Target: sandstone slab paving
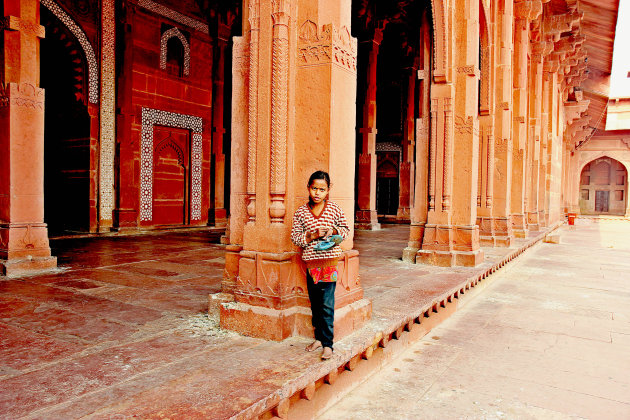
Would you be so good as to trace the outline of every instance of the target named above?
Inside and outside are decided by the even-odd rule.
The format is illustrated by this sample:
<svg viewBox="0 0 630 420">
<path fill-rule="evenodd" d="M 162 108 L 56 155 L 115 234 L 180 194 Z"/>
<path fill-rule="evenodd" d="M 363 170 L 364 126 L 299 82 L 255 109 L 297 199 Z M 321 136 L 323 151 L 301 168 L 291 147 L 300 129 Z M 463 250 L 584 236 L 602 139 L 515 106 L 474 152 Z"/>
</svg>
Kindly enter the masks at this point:
<svg viewBox="0 0 630 420">
<path fill-rule="evenodd" d="M 321 419 L 444 419 L 455 418 L 478 419 L 629 419 L 630 412 L 630 221 L 579 219 L 576 228 L 565 226 L 560 229 L 561 244 L 542 244 L 497 274 L 491 286 L 465 307 L 406 350 L 392 363 L 351 392 L 341 401 L 322 415 Z"/>
<path fill-rule="evenodd" d="M 403 263 L 400 258 L 408 237 L 408 226 L 384 225 L 384 230 L 356 233 L 356 247 L 361 253 L 361 277 L 366 297 L 373 300 L 373 318 L 364 328 L 336 344 L 333 360 L 321 362 L 318 354 L 303 352 L 309 339 L 296 337 L 278 343 L 245 337 L 219 329 L 216 322 L 206 315 L 208 294 L 219 292 L 223 269 L 223 246 L 219 244 L 220 231 L 206 230 L 127 237 L 68 239 L 52 241 L 53 253 L 58 256 L 60 269 L 53 273 L 0 281 L 0 417 L 53 419 L 82 418 L 223 418 L 256 416 L 359 354 L 377 337 L 391 332 L 476 276 L 490 268 L 507 255 L 542 237 L 535 231 L 529 239 L 517 240 L 513 248 L 485 248 L 486 261 L 477 268 L 443 268 Z M 612 277 L 625 266 L 609 259 L 605 274 Z M 594 329 L 586 316 L 582 330 Z"/>
</svg>

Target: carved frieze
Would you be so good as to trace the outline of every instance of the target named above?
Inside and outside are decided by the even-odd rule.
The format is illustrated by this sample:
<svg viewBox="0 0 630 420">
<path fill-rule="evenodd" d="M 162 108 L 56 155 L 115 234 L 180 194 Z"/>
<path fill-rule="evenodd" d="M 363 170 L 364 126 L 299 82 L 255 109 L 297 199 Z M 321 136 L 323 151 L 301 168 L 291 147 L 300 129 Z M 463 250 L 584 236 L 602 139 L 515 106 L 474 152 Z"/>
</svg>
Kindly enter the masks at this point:
<svg viewBox="0 0 630 420">
<path fill-rule="evenodd" d="M 466 66 L 461 66 L 457 68 L 457 73 L 462 74 L 464 74 L 468 76 L 480 78 L 480 71 L 477 67 L 476 65 L 468 65 Z"/>
<path fill-rule="evenodd" d="M 338 29 L 331 24 L 324 25 L 320 32 L 316 23 L 310 20 L 306 20 L 299 28 L 298 41 L 298 58 L 300 66 L 304 66 L 324 64 L 333 64 L 350 71 L 356 72 L 357 48 L 357 40 L 351 36 L 349 29 L 345 25 Z"/>
<path fill-rule="evenodd" d="M 22 83 L 18 84 L 14 83 L 10 83 L 5 85 L 0 84 L 0 108 L 6 107 L 10 105 L 15 106 L 35 109 L 44 111 L 44 90 L 29 83 Z"/>
<path fill-rule="evenodd" d="M 479 130 L 477 126 L 475 126 L 474 121 L 472 116 L 468 116 L 465 120 L 462 116 L 455 116 L 455 131 L 459 134 L 468 134 L 468 135 L 472 134 L 479 135 Z"/>
</svg>

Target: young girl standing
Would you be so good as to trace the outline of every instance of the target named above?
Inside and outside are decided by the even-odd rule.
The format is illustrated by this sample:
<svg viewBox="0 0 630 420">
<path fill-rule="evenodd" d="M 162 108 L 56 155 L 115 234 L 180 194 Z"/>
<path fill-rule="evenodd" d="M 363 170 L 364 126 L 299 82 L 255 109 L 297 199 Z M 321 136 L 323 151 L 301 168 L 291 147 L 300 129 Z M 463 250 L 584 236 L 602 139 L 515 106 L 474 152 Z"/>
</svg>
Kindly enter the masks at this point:
<svg viewBox="0 0 630 420">
<path fill-rule="evenodd" d="M 328 200 L 328 195 L 330 187 L 330 178 L 327 172 L 317 171 L 310 176 L 308 183 L 309 202 L 298 208 L 294 215 L 291 238 L 294 244 L 303 249 L 302 258 L 306 264 L 307 270 L 307 286 L 312 312 L 312 322 L 314 329 L 315 341 L 306 348 L 307 352 L 323 347 L 322 359 L 329 359 L 333 352 L 333 334 L 336 280 L 338 276 L 337 264 L 342 251 L 338 244 L 326 249 L 319 244 L 334 235 L 338 235 L 344 239 L 348 236 L 350 230 L 344 213 L 336 203 Z"/>
</svg>

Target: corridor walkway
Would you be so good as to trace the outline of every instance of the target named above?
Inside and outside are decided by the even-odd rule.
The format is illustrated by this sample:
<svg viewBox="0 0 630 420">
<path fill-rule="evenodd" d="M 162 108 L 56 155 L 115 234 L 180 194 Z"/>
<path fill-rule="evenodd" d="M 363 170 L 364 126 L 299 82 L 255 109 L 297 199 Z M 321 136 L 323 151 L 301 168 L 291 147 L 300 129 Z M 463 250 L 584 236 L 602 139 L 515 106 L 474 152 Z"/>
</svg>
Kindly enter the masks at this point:
<svg viewBox="0 0 630 420">
<path fill-rule="evenodd" d="M 630 419 L 630 221 L 578 219 L 578 227 L 561 227 L 561 245 L 542 244 L 495 275 L 492 285 L 474 300 L 406 351 L 394 362 L 362 384 L 324 414 L 321 419 L 561 419 L 569 418 L 612 419 Z"/>
</svg>

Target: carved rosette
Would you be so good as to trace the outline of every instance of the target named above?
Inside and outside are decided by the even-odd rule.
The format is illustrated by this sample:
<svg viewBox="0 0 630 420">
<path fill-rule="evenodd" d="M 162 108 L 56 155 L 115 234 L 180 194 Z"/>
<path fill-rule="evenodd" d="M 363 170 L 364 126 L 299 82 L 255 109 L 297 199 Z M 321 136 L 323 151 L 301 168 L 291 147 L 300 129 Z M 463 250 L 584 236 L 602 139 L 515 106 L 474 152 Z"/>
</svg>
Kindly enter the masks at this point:
<svg viewBox="0 0 630 420">
<path fill-rule="evenodd" d="M 429 151 L 429 164 L 430 168 L 429 173 L 429 210 L 435 210 L 435 199 L 436 177 L 436 160 L 437 138 L 437 119 L 438 99 L 431 99 L 431 135 Z"/>
<path fill-rule="evenodd" d="M 288 36 L 290 16 L 289 11 L 290 3 L 286 0 L 272 0 L 272 7 L 273 28 L 272 57 L 271 100 L 271 138 L 270 181 L 271 203 L 269 211 L 271 223 L 283 223 L 286 210 L 285 201 L 286 187 L 286 162 L 288 123 L 288 88 L 289 56 L 289 41 Z"/>
<path fill-rule="evenodd" d="M 249 7 L 250 39 L 249 70 L 248 111 L 248 148 L 247 171 L 247 190 L 248 198 L 247 213 L 249 222 L 254 222 L 256 218 L 256 172 L 258 121 L 258 63 L 259 59 L 258 42 L 259 44 L 260 7 L 259 0 L 251 0 Z"/>
</svg>

